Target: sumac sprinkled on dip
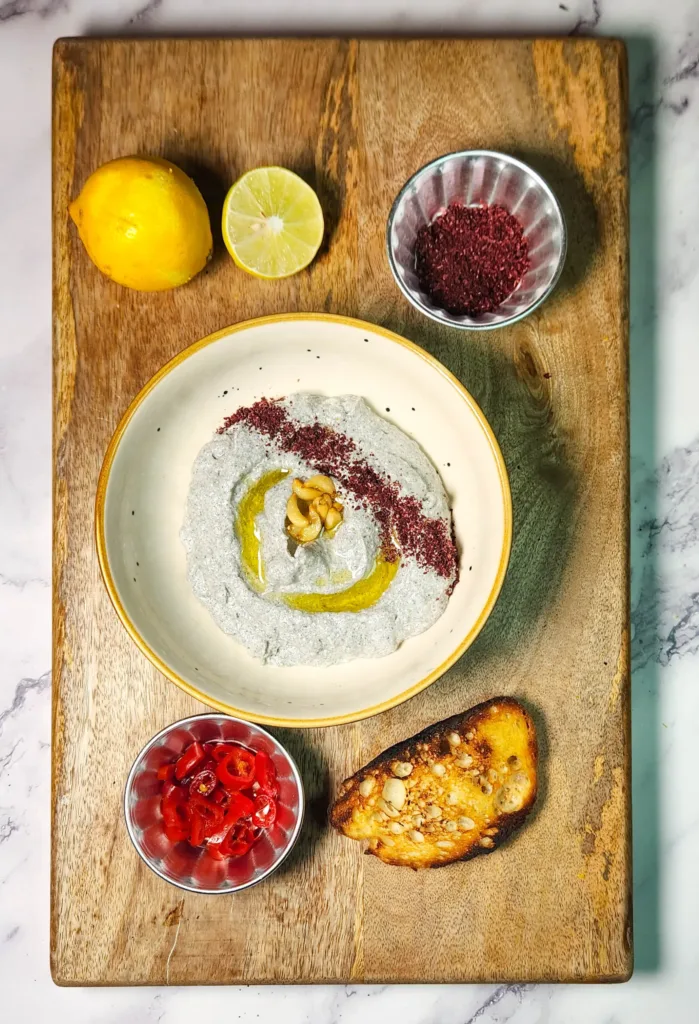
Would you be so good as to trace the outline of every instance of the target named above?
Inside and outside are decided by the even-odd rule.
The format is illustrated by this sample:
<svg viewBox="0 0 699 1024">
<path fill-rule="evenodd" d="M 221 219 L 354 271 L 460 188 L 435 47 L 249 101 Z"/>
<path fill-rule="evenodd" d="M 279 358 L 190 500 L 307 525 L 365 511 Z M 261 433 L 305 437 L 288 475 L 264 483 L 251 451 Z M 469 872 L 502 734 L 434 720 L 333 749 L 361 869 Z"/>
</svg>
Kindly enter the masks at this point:
<svg viewBox="0 0 699 1024">
<path fill-rule="evenodd" d="M 520 222 L 501 205 L 467 207 L 455 201 L 430 224 L 422 227 L 417 234 L 415 254 L 416 271 L 421 287 L 437 305 L 452 314 L 474 316 L 493 311 L 515 290 L 530 267 L 527 242 Z"/>
<path fill-rule="evenodd" d="M 436 467 L 414 439 L 373 409 L 361 395 L 328 396 L 300 391 L 285 397 L 263 398 L 226 416 L 216 436 L 203 446 L 194 461 L 181 535 L 187 558 L 187 574 L 194 596 L 208 609 L 217 625 L 265 664 L 330 666 L 353 660 L 388 656 L 406 641 L 428 630 L 445 612 L 459 577 L 459 555 L 449 497 Z"/>
<path fill-rule="evenodd" d="M 225 419 L 219 434 L 241 422 L 269 438 L 282 450 L 298 455 L 318 472 L 336 477 L 343 489 L 372 511 L 380 527 L 383 555 L 388 562 L 399 558 L 399 552 L 411 556 L 423 567 L 452 580 L 450 593 L 458 579 L 458 555 L 451 529 L 444 521 L 428 517 L 417 498 L 402 493 L 398 485 L 378 472 L 357 454 L 356 445 L 350 437 L 321 423 L 305 424 L 296 423 L 279 403 L 263 398 L 249 407 L 244 407 Z"/>
</svg>

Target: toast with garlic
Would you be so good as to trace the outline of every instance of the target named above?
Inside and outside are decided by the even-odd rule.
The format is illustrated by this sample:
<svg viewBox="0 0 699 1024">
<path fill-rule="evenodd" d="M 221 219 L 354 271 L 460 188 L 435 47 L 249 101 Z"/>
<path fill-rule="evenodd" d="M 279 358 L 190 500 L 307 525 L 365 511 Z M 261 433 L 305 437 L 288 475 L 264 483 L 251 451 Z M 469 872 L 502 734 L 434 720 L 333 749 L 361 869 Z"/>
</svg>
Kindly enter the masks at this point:
<svg viewBox="0 0 699 1024">
<path fill-rule="evenodd" d="M 513 699 L 500 696 L 425 729 L 412 738 L 392 746 L 344 782 L 330 813 L 330 823 L 342 834 L 354 840 L 368 840 L 368 852 L 390 865 L 404 865 L 416 868 L 436 867 L 493 851 L 524 822 L 535 801 L 537 789 L 537 743 L 534 725 L 528 712 Z"/>
</svg>

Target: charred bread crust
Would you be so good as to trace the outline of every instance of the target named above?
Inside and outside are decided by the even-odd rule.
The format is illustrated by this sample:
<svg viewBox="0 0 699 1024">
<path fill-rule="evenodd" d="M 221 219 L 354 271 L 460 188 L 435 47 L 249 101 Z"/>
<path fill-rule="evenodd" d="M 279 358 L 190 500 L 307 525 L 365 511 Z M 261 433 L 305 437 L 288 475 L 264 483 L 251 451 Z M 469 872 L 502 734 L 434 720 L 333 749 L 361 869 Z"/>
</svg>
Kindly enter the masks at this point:
<svg viewBox="0 0 699 1024">
<path fill-rule="evenodd" d="M 332 827 L 350 838 L 369 840 L 368 852 L 389 864 L 422 867 L 437 867 L 489 853 L 501 846 L 525 821 L 536 800 L 538 748 L 534 723 L 525 708 L 511 697 L 497 697 L 428 727 L 414 736 L 387 749 L 342 784 L 329 816 Z M 382 795 L 398 791 L 398 809 Z M 406 791 L 394 783 L 387 781 L 401 777 Z"/>
</svg>

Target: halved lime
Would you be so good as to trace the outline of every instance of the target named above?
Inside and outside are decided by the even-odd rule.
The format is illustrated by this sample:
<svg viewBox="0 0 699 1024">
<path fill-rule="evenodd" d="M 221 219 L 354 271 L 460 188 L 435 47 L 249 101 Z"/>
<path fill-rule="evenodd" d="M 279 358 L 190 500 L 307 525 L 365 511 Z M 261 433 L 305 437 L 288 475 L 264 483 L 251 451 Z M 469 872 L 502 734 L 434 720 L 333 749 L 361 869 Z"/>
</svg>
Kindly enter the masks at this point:
<svg viewBox="0 0 699 1024">
<path fill-rule="evenodd" d="M 258 278 L 273 279 L 287 277 L 306 267 L 316 255 L 323 238 L 324 224 L 322 211 L 317 195 L 309 185 L 293 172 L 280 167 L 262 167 L 247 172 L 231 187 L 224 202 L 222 222 L 223 238 L 232 258 L 239 267 Z"/>
</svg>

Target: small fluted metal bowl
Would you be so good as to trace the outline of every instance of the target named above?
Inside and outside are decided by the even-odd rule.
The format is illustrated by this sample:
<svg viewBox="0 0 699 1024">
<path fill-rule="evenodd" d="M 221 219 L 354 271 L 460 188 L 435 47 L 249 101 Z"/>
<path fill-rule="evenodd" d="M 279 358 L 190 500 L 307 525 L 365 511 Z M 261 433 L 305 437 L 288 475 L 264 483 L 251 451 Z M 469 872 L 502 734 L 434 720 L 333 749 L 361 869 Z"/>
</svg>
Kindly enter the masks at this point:
<svg viewBox="0 0 699 1024">
<path fill-rule="evenodd" d="M 226 715 L 212 713 L 195 716 L 175 722 L 153 737 L 139 753 L 130 771 L 125 788 L 124 807 L 127 830 L 137 852 L 148 866 L 164 880 L 187 891 L 210 894 L 225 894 L 243 890 L 261 881 L 278 868 L 294 846 L 302 825 L 304 809 L 304 791 L 299 771 L 292 757 L 276 739 L 258 725 Z M 208 856 L 203 849 L 190 846 L 186 841 L 173 843 L 165 834 L 160 806 L 162 783 L 158 781 L 157 772 L 162 765 L 173 762 L 194 740 L 203 743 L 210 741 L 234 742 L 269 755 L 276 770 L 279 789 L 276 820 L 270 828 L 266 829 L 247 854 L 241 857 L 218 861 Z"/>
<path fill-rule="evenodd" d="M 564 263 L 567 243 L 565 222 L 561 208 L 549 185 L 530 167 L 509 155 L 485 150 L 471 150 L 447 154 L 426 165 L 409 179 L 394 202 L 387 225 L 387 245 L 389 264 L 398 285 L 408 300 L 425 315 L 439 322 L 461 329 L 481 330 L 499 328 L 522 319 L 543 303 L 558 282 Z M 454 315 L 439 307 L 420 287 L 415 268 L 415 246 L 418 229 L 429 224 L 455 200 L 467 205 L 500 205 L 514 215 L 522 225 L 529 248 L 531 267 L 515 290 L 492 312 L 473 317 L 466 315 Z"/>
</svg>

